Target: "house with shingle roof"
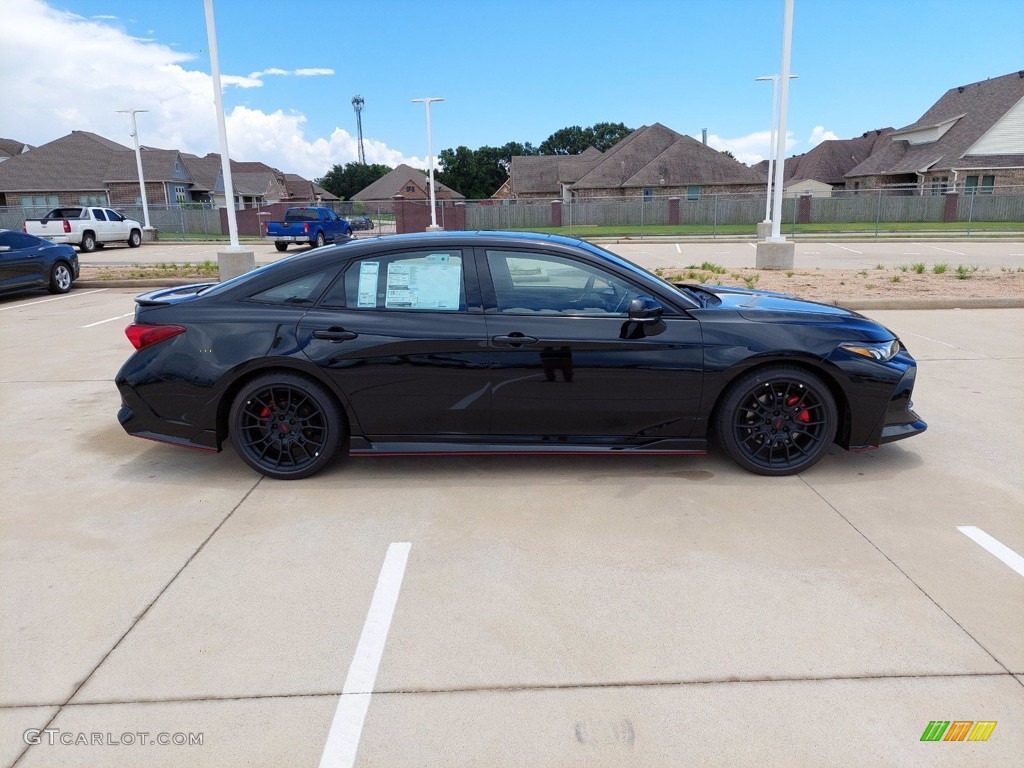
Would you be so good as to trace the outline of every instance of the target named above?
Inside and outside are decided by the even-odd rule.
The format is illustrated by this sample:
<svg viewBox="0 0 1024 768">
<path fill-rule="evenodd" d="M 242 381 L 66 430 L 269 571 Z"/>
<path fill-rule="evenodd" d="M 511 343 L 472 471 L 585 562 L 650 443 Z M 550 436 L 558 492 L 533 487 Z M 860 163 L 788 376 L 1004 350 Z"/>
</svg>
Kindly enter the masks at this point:
<svg viewBox="0 0 1024 768">
<path fill-rule="evenodd" d="M 823 141 L 811 150 L 805 153 L 786 158 L 784 170 L 784 186 L 786 196 L 795 196 L 806 193 L 829 196 L 831 192 L 845 189 L 847 173 L 889 143 L 889 136 L 895 129 L 888 127 L 865 132 L 861 136 L 850 139 L 839 139 Z M 766 176 L 768 170 L 768 160 L 753 165 L 754 170 Z"/>
<path fill-rule="evenodd" d="M 999 186 L 1024 185 L 1024 70 L 950 89 L 914 123 L 890 133 L 885 146 L 846 173 L 847 189 L 867 189 L 894 187 L 921 192 L 939 193 L 949 189 L 988 192 Z"/>
<path fill-rule="evenodd" d="M 60 205 L 135 205 L 141 203 L 136 157 L 133 149 L 86 131 L 73 131 L 68 135 L 10 157 L 0 164 L 0 206 L 19 206 L 34 209 L 46 209 Z M 202 158 L 175 150 L 142 147 L 140 152 L 146 186 L 147 202 L 153 205 L 225 204 L 220 155 L 210 153 Z M 231 160 L 236 207 L 253 207 L 274 202 L 334 201 L 338 198 L 296 174 L 286 174 L 261 162 L 242 162 Z M 0 148 L 8 147 L 0 141 Z"/>
<path fill-rule="evenodd" d="M 512 158 L 510 181 L 500 192 L 518 199 L 628 197 L 676 196 L 697 199 L 703 195 L 728 192 L 760 192 L 766 181 L 765 175 L 690 137 L 676 132 L 659 123 L 634 130 L 603 153 L 592 148 L 577 156 L 536 156 Z"/>
<path fill-rule="evenodd" d="M 426 173 L 405 164 L 400 164 L 394 169 L 352 196 L 352 200 L 372 203 L 389 204 L 398 196 L 406 200 L 429 200 L 429 178 Z M 435 200 L 465 200 L 464 195 L 435 180 Z"/>
</svg>

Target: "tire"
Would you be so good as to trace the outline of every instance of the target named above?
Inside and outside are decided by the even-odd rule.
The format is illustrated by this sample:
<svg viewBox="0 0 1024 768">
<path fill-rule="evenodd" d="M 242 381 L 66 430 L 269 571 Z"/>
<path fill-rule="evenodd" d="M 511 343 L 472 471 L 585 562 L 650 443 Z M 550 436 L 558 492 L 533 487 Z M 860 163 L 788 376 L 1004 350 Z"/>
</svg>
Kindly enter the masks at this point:
<svg viewBox="0 0 1024 768">
<path fill-rule="evenodd" d="M 137 248 L 141 246 L 142 242 L 142 236 L 141 231 L 133 229 L 130 234 L 128 240 L 128 244 L 130 248 Z"/>
<path fill-rule="evenodd" d="M 49 293 L 60 294 L 65 294 L 70 290 L 73 280 L 73 276 L 69 265 L 63 261 L 58 261 L 52 266 L 48 286 Z"/>
<path fill-rule="evenodd" d="M 277 251 L 281 252 L 285 252 L 288 247 L 288 242 L 275 242 L 275 247 Z"/>
<path fill-rule="evenodd" d="M 96 241 L 94 233 L 90 232 L 84 232 L 79 247 L 79 248 L 82 253 L 93 253 L 96 249 Z"/>
<path fill-rule="evenodd" d="M 740 466 L 754 473 L 769 476 L 793 475 L 808 469 L 820 460 L 834 440 L 838 419 L 835 401 L 828 388 L 820 378 L 803 369 L 791 366 L 776 365 L 757 370 L 741 377 L 730 387 L 720 402 L 715 423 L 716 432 L 721 445 Z"/>
<path fill-rule="evenodd" d="M 244 386 L 233 401 L 229 415 L 229 434 L 237 452 L 250 467 L 271 478 L 285 480 L 307 477 L 323 469 L 333 458 L 344 437 L 344 428 L 338 405 L 328 391 L 312 380 L 291 373 L 272 373 L 257 377 Z"/>
<path fill-rule="evenodd" d="M 324 246 L 326 242 L 325 234 L 321 231 L 316 234 L 315 243 L 315 248 L 319 248 Z"/>
</svg>

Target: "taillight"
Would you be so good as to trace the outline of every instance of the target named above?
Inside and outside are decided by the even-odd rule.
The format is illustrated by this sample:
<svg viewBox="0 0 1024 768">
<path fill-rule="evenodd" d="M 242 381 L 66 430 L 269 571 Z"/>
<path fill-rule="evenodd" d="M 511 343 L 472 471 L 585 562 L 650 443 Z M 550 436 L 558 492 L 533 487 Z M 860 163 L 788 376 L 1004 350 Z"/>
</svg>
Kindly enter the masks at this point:
<svg viewBox="0 0 1024 768">
<path fill-rule="evenodd" d="M 70 233 L 71 231 L 71 227 L 69 221 L 65 220 L 63 222 L 63 229 L 65 233 Z"/>
<path fill-rule="evenodd" d="M 171 338 L 185 332 L 186 328 L 176 325 L 148 325 L 134 323 L 126 327 L 125 334 L 136 350 L 140 350 Z"/>
<path fill-rule="evenodd" d="M 307 233 L 308 235 L 309 229 L 309 225 L 310 224 L 306 223 L 304 225 L 304 233 Z"/>
</svg>

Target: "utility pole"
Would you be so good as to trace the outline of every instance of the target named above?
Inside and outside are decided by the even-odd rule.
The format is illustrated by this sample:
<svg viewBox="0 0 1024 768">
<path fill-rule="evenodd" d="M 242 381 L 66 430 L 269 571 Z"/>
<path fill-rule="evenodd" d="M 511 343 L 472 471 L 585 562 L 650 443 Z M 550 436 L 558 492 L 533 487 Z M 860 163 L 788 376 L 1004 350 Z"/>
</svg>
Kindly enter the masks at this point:
<svg viewBox="0 0 1024 768">
<path fill-rule="evenodd" d="M 141 156 L 140 143 L 138 137 L 135 114 L 148 112 L 148 110 L 138 109 L 123 109 L 116 112 L 129 114 L 131 122 L 131 135 L 134 141 L 134 146 L 137 164 L 137 168 L 144 219 L 144 233 L 148 234 L 152 234 L 152 228 L 150 222 Z"/>
<path fill-rule="evenodd" d="M 355 95 L 351 101 L 353 107 L 356 115 L 358 144 L 358 162 L 364 165 L 366 164 L 361 117 L 361 113 L 363 109 L 365 101 L 360 95 Z"/>
<path fill-rule="evenodd" d="M 412 99 L 411 102 L 421 102 L 425 104 L 426 110 L 426 117 L 428 148 L 431 223 L 427 231 L 436 231 L 442 229 L 437 225 L 436 214 L 434 172 L 434 160 L 432 150 L 431 119 L 430 118 L 430 106 L 432 102 L 444 101 L 444 98 L 434 97 Z"/>
</svg>

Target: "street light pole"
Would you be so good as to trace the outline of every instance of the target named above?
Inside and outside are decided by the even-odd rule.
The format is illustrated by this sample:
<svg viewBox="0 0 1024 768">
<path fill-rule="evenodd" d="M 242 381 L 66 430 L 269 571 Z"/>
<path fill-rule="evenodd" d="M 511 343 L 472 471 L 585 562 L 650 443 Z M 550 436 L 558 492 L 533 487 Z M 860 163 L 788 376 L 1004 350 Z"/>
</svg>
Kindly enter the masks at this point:
<svg viewBox="0 0 1024 768">
<path fill-rule="evenodd" d="M 774 177 L 772 231 L 769 239 L 773 242 L 785 242 L 784 238 L 781 234 L 781 218 L 786 129 L 788 106 L 792 38 L 792 29 L 794 0 L 785 0 L 782 60 L 781 70 L 779 76 L 781 83 L 779 102 L 778 124 L 776 142 Z"/>
<path fill-rule="evenodd" d="M 213 4 L 213 0 L 204 0 L 215 104 L 221 154 L 221 161 L 227 207 L 227 216 L 231 250 L 240 249 L 239 243 L 233 187 L 230 168 L 230 163 L 224 114 Z"/>
<path fill-rule="evenodd" d="M 144 179 L 143 168 L 141 157 L 140 142 L 139 142 L 135 115 L 140 112 L 145 113 L 149 110 L 137 109 L 123 109 L 116 112 L 129 114 L 131 122 L 132 135 L 134 142 L 134 146 L 137 164 L 137 168 L 144 219 L 144 231 L 150 231 L 151 229 Z"/>
<path fill-rule="evenodd" d="M 765 217 L 764 221 L 770 223 L 772 219 L 771 211 L 774 167 L 776 159 L 775 151 L 776 137 L 776 125 L 778 118 L 778 87 L 780 75 L 775 75 L 757 77 L 754 81 L 772 81 L 772 111 L 770 135 L 769 158 Z M 790 79 L 796 79 L 797 75 L 789 75 Z"/>
<path fill-rule="evenodd" d="M 427 97 L 410 100 L 413 102 L 421 102 L 425 104 L 426 110 L 426 117 L 428 148 L 430 200 L 431 220 L 431 224 L 426 231 L 437 231 L 442 228 L 437 225 L 436 216 L 435 194 L 434 179 L 434 160 L 432 150 L 431 119 L 430 118 L 430 106 L 432 102 L 437 102 L 444 101 L 444 98 L 434 97 Z"/>
</svg>

